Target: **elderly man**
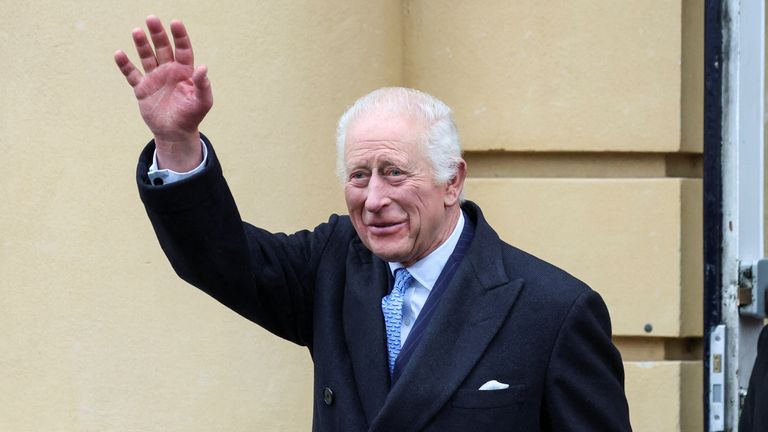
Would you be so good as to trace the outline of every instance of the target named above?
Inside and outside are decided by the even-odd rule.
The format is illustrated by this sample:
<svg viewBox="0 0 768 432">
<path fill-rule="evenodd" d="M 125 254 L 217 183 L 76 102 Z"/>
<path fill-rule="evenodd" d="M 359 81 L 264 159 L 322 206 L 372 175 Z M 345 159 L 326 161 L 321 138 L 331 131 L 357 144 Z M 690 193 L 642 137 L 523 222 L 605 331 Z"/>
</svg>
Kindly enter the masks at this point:
<svg viewBox="0 0 768 432">
<path fill-rule="evenodd" d="M 314 362 L 314 431 L 630 431 L 621 359 L 611 340 L 609 315 L 599 295 L 570 275 L 501 241 L 485 220 L 478 206 L 461 198 L 466 171 L 450 109 L 436 98 L 414 90 L 398 88 L 380 89 L 358 100 L 340 119 L 337 138 L 338 160 L 349 216 L 334 216 L 313 230 L 289 235 L 273 234 L 242 222 L 210 141 L 198 132 L 198 125 L 213 103 L 205 67 L 194 68 L 191 45 L 182 22 L 171 22 L 175 52 L 158 18 L 146 19 L 153 45 L 141 29 L 134 30 L 133 37 L 145 74 L 141 73 L 120 50 L 114 55 L 117 64 L 136 94 L 142 116 L 155 137 L 140 156 L 137 179 L 141 197 L 160 242 L 177 274 L 237 312 L 281 337 L 308 347 Z"/>
</svg>

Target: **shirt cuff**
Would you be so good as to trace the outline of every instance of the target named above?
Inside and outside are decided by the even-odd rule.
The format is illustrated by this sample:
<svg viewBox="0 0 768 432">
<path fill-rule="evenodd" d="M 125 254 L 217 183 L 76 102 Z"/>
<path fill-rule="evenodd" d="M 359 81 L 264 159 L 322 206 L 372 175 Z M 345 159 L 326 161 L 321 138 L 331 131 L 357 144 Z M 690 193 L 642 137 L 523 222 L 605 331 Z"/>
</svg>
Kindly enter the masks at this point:
<svg viewBox="0 0 768 432">
<path fill-rule="evenodd" d="M 181 173 L 168 169 L 158 169 L 157 154 L 156 149 L 153 155 L 153 161 L 148 171 L 148 177 L 153 185 L 158 186 L 170 184 L 190 177 L 203 170 L 206 166 L 208 153 L 207 148 L 202 139 L 200 139 L 203 155 L 202 162 L 197 167 L 190 171 Z"/>
</svg>

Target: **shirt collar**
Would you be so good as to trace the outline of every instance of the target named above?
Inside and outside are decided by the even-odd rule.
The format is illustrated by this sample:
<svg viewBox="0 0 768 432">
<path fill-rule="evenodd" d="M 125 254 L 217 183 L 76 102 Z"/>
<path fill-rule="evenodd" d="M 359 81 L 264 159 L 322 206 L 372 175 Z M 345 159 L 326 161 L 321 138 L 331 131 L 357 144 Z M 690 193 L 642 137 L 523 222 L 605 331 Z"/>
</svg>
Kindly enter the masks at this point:
<svg viewBox="0 0 768 432">
<path fill-rule="evenodd" d="M 431 290 L 444 267 L 454 250 L 459 240 L 464 227 L 465 219 L 462 211 L 460 211 L 459 218 L 456 225 L 448 239 L 442 244 L 428 255 L 410 266 L 407 269 L 414 279 L 429 290 Z M 397 269 L 405 267 L 400 262 L 387 262 L 393 275 Z"/>
</svg>

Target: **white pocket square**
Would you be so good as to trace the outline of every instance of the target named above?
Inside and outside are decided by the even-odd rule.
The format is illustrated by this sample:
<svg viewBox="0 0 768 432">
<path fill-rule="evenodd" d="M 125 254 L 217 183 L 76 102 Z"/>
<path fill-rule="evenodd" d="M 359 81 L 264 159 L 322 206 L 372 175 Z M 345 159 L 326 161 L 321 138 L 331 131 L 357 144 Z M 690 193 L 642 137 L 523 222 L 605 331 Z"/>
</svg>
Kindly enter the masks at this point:
<svg viewBox="0 0 768 432">
<path fill-rule="evenodd" d="M 509 384 L 502 383 L 496 380 L 490 380 L 482 385 L 479 389 L 480 390 L 501 390 L 509 388 Z"/>
</svg>

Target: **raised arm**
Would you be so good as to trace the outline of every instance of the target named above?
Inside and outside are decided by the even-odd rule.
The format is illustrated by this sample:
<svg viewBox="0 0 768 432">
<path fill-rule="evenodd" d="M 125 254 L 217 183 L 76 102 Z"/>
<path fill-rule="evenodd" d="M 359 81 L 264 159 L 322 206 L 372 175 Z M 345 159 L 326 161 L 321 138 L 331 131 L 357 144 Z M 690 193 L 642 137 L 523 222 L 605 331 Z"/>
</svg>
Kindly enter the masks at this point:
<svg viewBox="0 0 768 432">
<path fill-rule="evenodd" d="M 150 15 L 145 21 L 153 44 L 142 29 L 136 28 L 131 32 L 144 74 L 131 62 L 125 52 L 118 50 L 114 55 L 116 64 L 134 91 L 142 117 L 154 136 L 159 168 L 182 172 L 190 171 L 202 162 L 202 154 L 198 126 L 212 106 L 213 100 L 210 83 L 207 77 L 207 68 L 202 65 L 195 68 L 192 46 L 185 27 L 181 21 L 171 21 L 170 28 L 173 39 L 173 47 L 159 18 Z"/>
</svg>

